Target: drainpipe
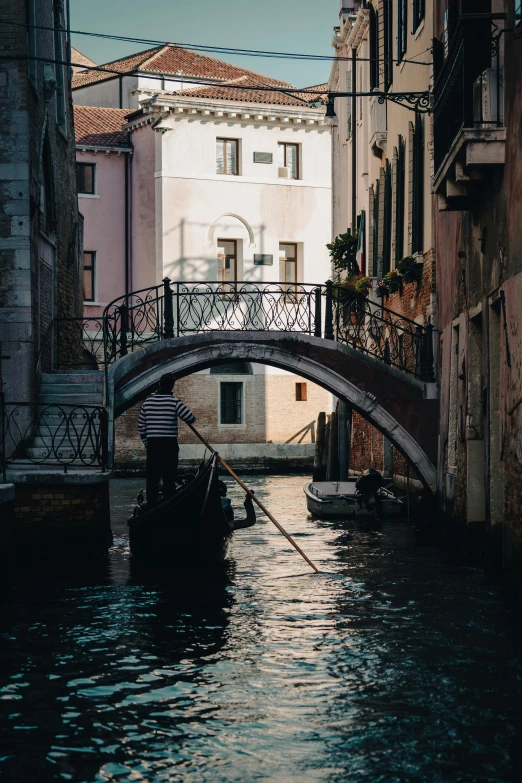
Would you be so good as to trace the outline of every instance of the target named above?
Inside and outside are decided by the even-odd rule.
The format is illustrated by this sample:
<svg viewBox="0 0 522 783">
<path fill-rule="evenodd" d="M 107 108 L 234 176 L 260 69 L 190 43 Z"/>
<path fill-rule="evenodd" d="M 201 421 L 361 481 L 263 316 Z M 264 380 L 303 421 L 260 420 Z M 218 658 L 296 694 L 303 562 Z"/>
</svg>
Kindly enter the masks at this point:
<svg viewBox="0 0 522 783">
<path fill-rule="evenodd" d="M 352 233 L 355 233 L 357 224 L 357 207 L 356 200 L 357 178 L 357 123 L 356 110 L 357 106 L 356 95 L 356 87 L 357 83 L 356 76 L 357 63 L 356 48 L 352 47 L 352 134 Z"/>
<path fill-rule="evenodd" d="M 129 179 L 130 153 L 124 153 L 124 183 L 125 195 L 124 199 L 125 205 L 125 223 L 124 221 L 125 229 L 125 293 L 127 296 L 130 292 L 130 255 L 129 222 Z"/>
</svg>

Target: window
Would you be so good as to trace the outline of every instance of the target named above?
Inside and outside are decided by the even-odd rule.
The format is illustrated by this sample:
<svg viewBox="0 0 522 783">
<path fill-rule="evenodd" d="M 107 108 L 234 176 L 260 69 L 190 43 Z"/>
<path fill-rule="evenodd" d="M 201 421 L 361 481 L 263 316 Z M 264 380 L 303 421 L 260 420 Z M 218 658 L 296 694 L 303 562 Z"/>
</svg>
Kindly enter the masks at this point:
<svg viewBox="0 0 522 783">
<path fill-rule="evenodd" d="M 35 86 L 36 86 L 37 76 L 37 60 L 33 58 L 37 58 L 36 13 L 36 0 L 30 0 L 28 14 L 29 18 L 28 39 L 28 68 L 29 76 Z"/>
<path fill-rule="evenodd" d="M 297 245 L 294 243 L 280 243 L 279 248 L 281 279 L 282 283 L 293 284 L 297 284 Z"/>
<path fill-rule="evenodd" d="M 307 401 L 307 384 L 303 382 L 297 382 L 296 385 L 296 401 Z"/>
<path fill-rule="evenodd" d="M 66 58 L 64 44 L 65 39 L 64 32 L 63 4 L 57 1 L 54 6 L 54 43 L 56 90 L 56 117 L 58 126 L 65 132 L 66 130 L 66 87 L 67 81 L 65 77 L 65 62 Z"/>
<path fill-rule="evenodd" d="M 370 18 L 369 32 L 370 52 L 370 90 L 377 89 L 379 88 L 379 40 L 378 19 L 378 15 L 375 11 L 372 5 L 369 6 Z"/>
<path fill-rule="evenodd" d="M 238 140 L 221 138 L 216 139 L 216 173 L 220 174 L 239 175 L 238 156 Z"/>
<path fill-rule="evenodd" d="M 223 283 L 229 283 L 235 285 L 237 282 L 237 240 L 218 239 L 218 257 L 220 261 L 220 281 Z"/>
<path fill-rule="evenodd" d="M 425 0 L 413 0 L 413 32 L 416 32 L 423 20 L 425 15 Z"/>
<path fill-rule="evenodd" d="M 385 169 L 381 169 L 381 178 L 384 174 L 383 185 L 383 226 L 382 249 L 382 275 L 385 275 L 391 268 L 391 251 L 392 217 L 392 166 L 388 159 Z"/>
<path fill-rule="evenodd" d="M 96 252 L 92 251 L 84 251 L 83 255 L 84 271 L 83 275 L 84 287 L 84 301 L 88 301 L 92 302 L 96 300 L 95 293 L 95 270 Z"/>
<path fill-rule="evenodd" d="M 384 81 L 386 90 L 390 89 L 393 79 L 393 0 L 385 0 L 383 8 L 384 12 Z"/>
<path fill-rule="evenodd" d="M 353 102 L 351 98 L 346 99 L 347 117 L 347 134 L 346 138 L 351 140 L 352 134 L 352 126 L 353 118 L 352 116 Z M 348 71 L 346 75 L 347 79 L 347 92 L 351 92 L 353 88 L 352 72 Z"/>
<path fill-rule="evenodd" d="M 243 423 L 243 383 L 239 382 L 222 382 L 220 385 L 220 424 L 235 425 Z"/>
<path fill-rule="evenodd" d="M 280 168 L 284 167 L 289 169 L 289 177 L 292 179 L 300 179 L 299 152 L 299 144 L 282 143 L 278 143 L 278 164 Z"/>
<path fill-rule="evenodd" d="M 522 21 L 522 0 L 515 0 L 515 21 L 517 24 Z"/>
<path fill-rule="evenodd" d="M 237 361 L 235 362 L 228 362 L 223 364 L 215 365 L 210 369 L 210 374 L 231 375 L 252 375 L 252 370 L 250 364 L 246 362 Z"/>
<path fill-rule="evenodd" d="M 399 135 L 398 146 L 396 153 L 395 209 L 395 261 L 398 262 L 404 257 L 404 233 L 405 211 L 405 144 L 403 138 Z"/>
<path fill-rule="evenodd" d="M 417 113 L 416 117 L 413 138 L 412 185 L 412 253 L 422 253 L 424 242 L 424 136 L 423 117 Z"/>
<path fill-rule="evenodd" d="M 42 163 L 42 168 L 40 178 L 40 229 L 49 237 L 55 233 L 55 212 L 54 189 L 54 184 L 52 162 L 49 141 L 46 135 Z"/>
<path fill-rule="evenodd" d="M 407 49 L 407 20 L 408 4 L 407 0 L 398 0 L 397 29 L 397 62 L 401 64 Z"/>
<path fill-rule="evenodd" d="M 95 194 L 95 164 L 85 163 L 76 163 L 77 181 L 77 190 L 79 194 Z"/>
</svg>

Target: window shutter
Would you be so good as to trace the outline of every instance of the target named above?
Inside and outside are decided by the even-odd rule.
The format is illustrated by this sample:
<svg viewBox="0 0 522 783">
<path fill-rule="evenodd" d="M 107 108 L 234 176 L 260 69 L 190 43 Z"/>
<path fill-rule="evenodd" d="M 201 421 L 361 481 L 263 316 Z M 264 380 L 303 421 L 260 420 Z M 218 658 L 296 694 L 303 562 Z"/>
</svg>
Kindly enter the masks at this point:
<svg viewBox="0 0 522 783">
<path fill-rule="evenodd" d="M 398 261 L 404 257 L 404 233 L 405 211 L 405 143 L 403 137 L 399 135 L 397 163 L 397 180 L 396 191 L 397 195 L 395 216 L 396 232 L 395 260 Z"/>
<path fill-rule="evenodd" d="M 415 122 L 413 164 L 413 198 L 412 231 L 412 252 L 423 253 L 424 237 L 424 132 L 423 119 L 421 115 L 417 113 Z"/>
<path fill-rule="evenodd" d="M 410 120 L 409 124 L 408 145 L 408 247 L 410 255 L 414 252 L 413 247 L 413 224 L 414 202 L 414 125 Z"/>
<path fill-rule="evenodd" d="M 377 225 L 378 229 L 377 240 L 377 265 L 378 277 L 381 279 L 384 273 L 383 270 L 384 236 L 386 228 L 384 219 L 385 217 L 385 194 L 386 178 L 385 169 L 381 167 L 378 188 L 378 203 L 377 207 L 378 211 L 378 221 Z"/>
<path fill-rule="evenodd" d="M 385 274 L 391 269 L 391 251 L 392 217 L 392 166 L 390 161 L 388 159 L 384 172 L 383 227 L 383 247 L 382 252 L 383 274 Z"/>
<path fill-rule="evenodd" d="M 374 239 L 375 237 L 375 199 L 374 188 L 372 184 L 369 189 L 369 222 L 370 220 L 368 243 L 369 247 L 368 252 L 368 269 L 367 274 L 370 276 L 376 276 L 375 251 Z"/>
<path fill-rule="evenodd" d="M 398 233 L 397 228 L 398 222 L 397 218 L 398 198 L 397 188 L 398 168 L 398 151 L 396 147 L 394 147 L 393 154 L 393 163 L 392 186 L 392 211 L 395 218 L 393 221 L 392 242 L 392 254 L 395 259 L 397 259 L 397 235 Z"/>
</svg>

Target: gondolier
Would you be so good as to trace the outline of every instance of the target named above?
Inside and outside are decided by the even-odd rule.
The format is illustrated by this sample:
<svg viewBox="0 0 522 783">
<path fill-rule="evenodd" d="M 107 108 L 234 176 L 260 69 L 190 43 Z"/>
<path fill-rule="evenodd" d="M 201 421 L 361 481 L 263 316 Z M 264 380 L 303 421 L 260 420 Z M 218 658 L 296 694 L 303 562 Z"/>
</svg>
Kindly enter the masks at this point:
<svg viewBox="0 0 522 783">
<path fill-rule="evenodd" d="M 174 492 L 178 465 L 178 418 L 188 423 L 193 423 L 197 418 L 180 399 L 172 394 L 176 376 L 168 372 L 161 377 L 159 390 L 147 398 L 142 406 L 139 419 L 138 430 L 147 450 L 146 475 L 146 491 L 148 504 L 155 505 L 158 501 L 160 481 L 163 477 L 163 500 L 170 498 Z"/>
</svg>

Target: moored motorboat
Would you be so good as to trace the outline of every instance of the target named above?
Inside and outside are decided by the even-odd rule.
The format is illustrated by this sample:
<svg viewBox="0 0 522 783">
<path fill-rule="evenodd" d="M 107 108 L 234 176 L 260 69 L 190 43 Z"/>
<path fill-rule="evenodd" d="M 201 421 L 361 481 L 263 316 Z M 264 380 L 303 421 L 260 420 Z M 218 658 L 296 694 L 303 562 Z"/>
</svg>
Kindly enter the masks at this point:
<svg viewBox="0 0 522 783">
<path fill-rule="evenodd" d="M 151 507 L 138 506 L 133 517 L 128 520 L 130 549 L 134 561 L 147 566 L 175 569 L 194 564 L 202 564 L 221 561 L 225 558 L 232 538 L 234 527 L 233 514 L 226 513 L 222 504 L 218 486 L 218 472 L 219 458 L 216 452 L 200 469 L 197 474 L 180 487 L 171 498 Z"/>
<path fill-rule="evenodd" d="M 320 517 L 339 517 L 354 518 L 398 516 L 405 512 L 404 502 L 383 486 L 371 493 L 363 494 L 356 487 L 357 480 L 351 481 L 325 482 L 308 482 L 304 488 L 308 511 L 313 514 Z"/>
</svg>

